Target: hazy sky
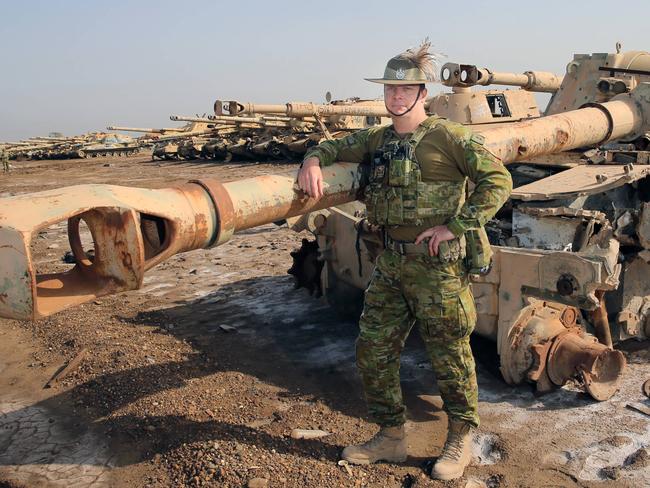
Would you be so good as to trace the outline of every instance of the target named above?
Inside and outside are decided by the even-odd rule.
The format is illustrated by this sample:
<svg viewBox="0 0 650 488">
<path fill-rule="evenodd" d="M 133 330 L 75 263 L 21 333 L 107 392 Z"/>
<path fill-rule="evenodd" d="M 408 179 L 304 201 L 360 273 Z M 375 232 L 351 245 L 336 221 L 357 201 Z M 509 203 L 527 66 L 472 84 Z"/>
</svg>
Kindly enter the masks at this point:
<svg viewBox="0 0 650 488">
<path fill-rule="evenodd" d="M 228 2 L 206 1 L 14 1 L 1 0 L 0 45 L 0 142 L 59 131 L 67 135 L 103 129 L 110 124 L 152 127 L 178 126 L 167 118 L 172 114 L 210 113 L 215 98 L 280 104 L 293 100 L 322 102 L 328 89 L 336 98 L 381 96 L 381 88 L 362 79 L 382 75 L 386 59 L 429 36 L 438 50 L 445 52 L 448 61 L 471 63 L 503 71 L 546 70 L 562 74 L 573 53 L 613 52 L 616 41 L 622 41 L 624 50 L 650 50 L 650 0 L 606 1 L 557 1 L 535 2 L 510 1 L 418 2 L 377 0 L 370 2 L 338 1 L 252 1 Z"/>
</svg>

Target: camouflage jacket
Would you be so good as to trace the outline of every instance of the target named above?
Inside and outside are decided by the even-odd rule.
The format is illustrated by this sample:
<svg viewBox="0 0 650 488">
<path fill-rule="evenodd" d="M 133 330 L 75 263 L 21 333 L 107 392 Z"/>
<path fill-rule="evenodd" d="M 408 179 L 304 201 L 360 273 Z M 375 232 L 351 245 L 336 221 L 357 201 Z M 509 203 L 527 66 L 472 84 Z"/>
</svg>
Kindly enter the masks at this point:
<svg viewBox="0 0 650 488">
<path fill-rule="evenodd" d="M 415 155 L 420 167 L 422 182 L 436 182 L 447 181 L 455 183 L 464 182 L 468 179 L 475 184 L 474 190 L 454 215 L 445 217 L 443 221 L 437 222 L 429 220 L 427 226 L 446 224 L 454 235 L 461 236 L 468 230 L 481 228 L 506 201 L 512 190 L 512 181 L 508 171 L 498 158 L 482 146 L 482 136 L 473 134 L 471 130 L 465 126 L 435 116 L 435 122 L 416 147 Z M 305 159 L 313 156 L 319 159 L 321 166 L 327 166 L 338 160 L 355 163 L 370 165 L 372 158 L 385 141 L 399 136 L 390 125 L 362 130 L 341 139 L 326 141 L 310 149 L 305 155 Z M 406 228 L 402 226 L 389 232 L 394 239 L 413 240 L 424 228 L 415 226 Z"/>
</svg>

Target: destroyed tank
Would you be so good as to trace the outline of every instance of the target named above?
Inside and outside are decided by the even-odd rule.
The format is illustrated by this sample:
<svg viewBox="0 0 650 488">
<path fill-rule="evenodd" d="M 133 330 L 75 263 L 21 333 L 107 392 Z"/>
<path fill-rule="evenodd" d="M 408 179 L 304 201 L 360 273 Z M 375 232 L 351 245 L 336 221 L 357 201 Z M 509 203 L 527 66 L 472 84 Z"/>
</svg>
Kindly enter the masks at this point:
<svg viewBox="0 0 650 488">
<path fill-rule="evenodd" d="M 82 143 L 72 147 L 68 153 L 68 157 L 77 158 L 88 158 L 112 156 L 118 156 L 123 157 L 139 153 L 141 147 L 139 143 L 129 136 L 113 133 L 101 134 L 97 134 Z"/>
<path fill-rule="evenodd" d="M 4 143 L 3 146 L 9 155 L 10 159 L 24 160 L 61 159 L 72 157 L 70 154 L 72 148 L 85 142 L 88 136 L 77 136 L 67 137 L 59 135 L 52 135 L 45 137 L 35 137 L 17 142 L 12 142 Z"/>
<path fill-rule="evenodd" d="M 605 400 L 615 392 L 626 362 L 621 352 L 613 349 L 610 342 L 634 335 L 639 338 L 647 336 L 645 312 L 648 283 L 639 277 L 647 273 L 646 250 L 650 213 L 647 209 L 647 168 L 640 164 L 589 164 L 544 156 L 549 154 L 623 141 L 633 144 L 650 129 L 650 91 L 645 54 L 634 57 L 636 64 L 624 63 L 625 54 L 582 56 L 564 78 L 554 100 L 578 78 L 585 72 L 600 73 L 599 67 L 635 74 L 628 91 L 560 113 L 480 127 L 486 147 L 511 167 L 517 186 L 510 202 L 489 226 L 494 246 L 493 266 L 488 275 L 474 278 L 473 286 L 479 317 L 475 333 L 496 340 L 502 374 L 509 384 L 534 381 L 542 392 L 576 378 L 595 399 Z M 180 252 L 220 245 L 228 241 L 234 232 L 285 219 L 316 234 L 318 246 L 299 265 L 303 277 L 330 300 L 345 290 L 363 290 L 372 271 L 372 258 L 383 245 L 378 236 L 359 225 L 365 209 L 356 200 L 361 196 L 365 175 L 363 165 L 337 163 L 324 169 L 324 196 L 316 202 L 295 188 L 295 176 L 267 175 L 223 184 L 213 179 L 203 179 L 167 189 L 151 190 L 105 185 L 82 185 L 0 199 L 0 316 L 18 319 L 37 319 L 102 296 L 142 287 L 145 271 Z M 29 245 L 41 229 L 67 220 L 69 243 L 77 264 L 65 273 L 38 274 Z M 92 262 L 85 254 L 79 232 L 82 219 L 93 236 L 95 252 Z M 555 186 L 567 178 L 572 185 Z M 628 329 L 617 324 L 627 319 Z M 299 223 L 289 220 L 302 215 Z M 539 232 L 550 227 L 553 233 Z"/>
<path fill-rule="evenodd" d="M 138 143 L 140 147 L 152 147 L 152 160 L 176 160 L 182 158 L 181 154 L 190 156 L 187 159 L 194 159 L 193 152 L 190 148 L 197 137 L 205 139 L 214 133 L 211 127 L 204 123 L 193 121 L 180 127 L 172 128 L 143 128 L 119 126 L 108 126 L 107 130 L 116 130 L 130 132 L 137 132 L 143 134 L 138 139 Z"/>
<path fill-rule="evenodd" d="M 428 102 L 429 111 L 472 127 L 489 141 L 508 141 L 508 150 L 494 146 L 511 171 L 515 188 L 510 200 L 486 227 L 495 252 L 493 269 L 487 277 L 475 277 L 472 285 L 479 315 L 476 333 L 496 340 L 501 359 L 501 371 L 509 384 L 534 379 L 541 391 L 563 382 L 542 373 L 544 361 L 556 343 L 548 337 L 526 335 L 533 317 L 556 306 L 559 316 L 569 313 L 571 323 L 596 336 L 607 348 L 624 339 L 650 339 L 650 283 L 643 277 L 650 273 L 650 153 L 646 152 L 648 133 L 610 126 L 596 143 L 587 118 L 579 126 L 563 127 L 557 123 L 564 113 L 581 108 L 603 109 L 601 104 L 650 81 L 650 53 L 640 52 L 610 54 L 576 55 L 568 65 L 564 78 L 547 72 L 501 73 L 470 65 L 446 64 L 441 71 L 442 83 L 452 88 L 452 93 L 438 95 Z M 303 240 L 302 248 L 292 253 L 294 263 L 289 272 L 294 275 L 296 287 L 304 287 L 317 296 L 324 295 L 327 301 L 344 315 L 359 317 L 364 291 L 372 275 L 374 258 L 382 248 L 381 238 L 359 228 L 366 209 L 362 203 L 354 202 L 289 220 L 295 230 L 309 229 L 316 237 L 316 241 Z M 560 117 L 552 119 L 540 118 L 530 91 L 553 94 L 543 115 Z M 472 86 L 494 84 L 520 86 L 521 90 L 471 91 Z M 605 380 L 590 392 L 596 398 L 610 396 L 614 390 Z M 531 342 L 531 349 L 523 355 L 513 354 L 513 343 L 523 340 Z M 557 153 L 569 144 L 579 152 L 534 158 L 540 152 Z M 604 374 L 614 378 L 621 367 L 618 358 Z M 513 119 L 529 119 L 531 123 L 511 124 Z M 583 265 L 590 260 L 602 263 L 595 267 Z M 599 148 L 584 154 L 583 149 L 595 146 Z M 591 379 L 585 374 L 582 380 L 587 385 Z M 528 300 L 534 304 L 520 308 Z"/>
</svg>

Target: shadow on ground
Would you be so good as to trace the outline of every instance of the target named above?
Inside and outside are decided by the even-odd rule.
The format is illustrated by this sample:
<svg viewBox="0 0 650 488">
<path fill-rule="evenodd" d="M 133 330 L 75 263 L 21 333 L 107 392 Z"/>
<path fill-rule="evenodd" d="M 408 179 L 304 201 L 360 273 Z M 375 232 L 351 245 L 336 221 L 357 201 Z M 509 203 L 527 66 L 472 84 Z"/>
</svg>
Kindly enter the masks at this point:
<svg viewBox="0 0 650 488">
<path fill-rule="evenodd" d="M 94 404 L 93 410 L 78 409 L 77 415 L 88 418 L 93 429 L 115 439 L 129 435 L 150 440 L 145 459 L 170 451 L 185 443 L 210 440 L 230 440 L 305 458 L 323 457 L 335 461 L 342 447 L 312 439 L 288 443 L 257 428 L 215 420 L 200 422 L 181 416 L 117 416 L 108 420 L 107 416 L 140 399 L 160 392 L 184 387 L 189 380 L 227 371 L 244 373 L 279 388 L 284 396 L 317 399 L 332 409 L 352 417 L 365 417 L 365 407 L 354 361 L 354 343 L 357 332 L 357 323 L 339 320 L 325 304 L 308 296 L 303 290 L 294 291 L 290 277 L 267 276 L 230 283 L 194 301 L 180 303 L 170 308 L 150 310 L 119 319 L 137 325 L 161 324 L 160 333 L 171 334 L 191 344 L 195 352 L 181 361 L 155 364 L 104 374 L 38 404 L 14 410 L 1 418 L 3 426 L 18 425 L 26 416 L 26 409 L 57 411 L 66 406 Z M 422 399 L 421 395 L 437 395 L 434 377 L 418 334 L 413 333 L 408 341 L 402 363 L 403 386 L 411 422 L 440 421 L 441 411 Z M 479 364 L 479 381 L 482 390 L 489 389 L 489 395 L 481 400 L 537 404 L 538 409 L 540 399 L 533 396 L 528 388 L 512 388 L 504 384 L 499 375 L 495 344 L 475 337 L 473 345 Z M 542 408 L 552 409 L 583 405 L 586 400 L 577 396 L 574 402 L 550 400 Z M 51 457 L 45 455 L 25 457 L 24 463 L 51 463 Z M 122 456 L 109 461 L 116 465 L 134 462 L 132 458 Z M 78 429 L 83 422 L 77 418 L 69 418 L 70 429 Z M 95 395 L 104 391 L 98 407 Z M 411 459 L 410 463 L 417 465 L 422 459 Z"/>
</svg>

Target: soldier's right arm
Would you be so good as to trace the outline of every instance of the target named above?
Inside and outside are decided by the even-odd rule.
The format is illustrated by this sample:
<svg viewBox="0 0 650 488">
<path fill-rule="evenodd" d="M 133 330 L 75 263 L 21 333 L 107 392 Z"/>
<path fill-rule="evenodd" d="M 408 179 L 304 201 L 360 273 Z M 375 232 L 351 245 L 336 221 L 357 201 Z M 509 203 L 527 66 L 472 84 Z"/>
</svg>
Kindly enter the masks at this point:
<svg viewBox="0 0 650 488">
<path fill-rule="evenodd" d="M 369 162 L 370 156 L 369 140 L 373 131 L 369 129 L 358 131 L 340 139 L 336 139 L 322 142 L 317 146 L 310 148 L 304 156 L 304 160 L 314 157 L 318 158 L 322 167 L 331 165 L 336 161 L 342 161 L 354 163 L 360 163 Z"/>
<path fill-rule="evenodd" d="M 369 163 L 371 152 L 371 144 L 376 143 L 378 130 L 373 128 L 356 132 L 343 138 L 326 141 L 308 150 L 304 157 L 297 179 L 299 187 L 311 197 L 320 198 L 323 194 L 323 179 L 320 167 L 332 165 L 336 160 L 354 163 Z"/>
</svg>

